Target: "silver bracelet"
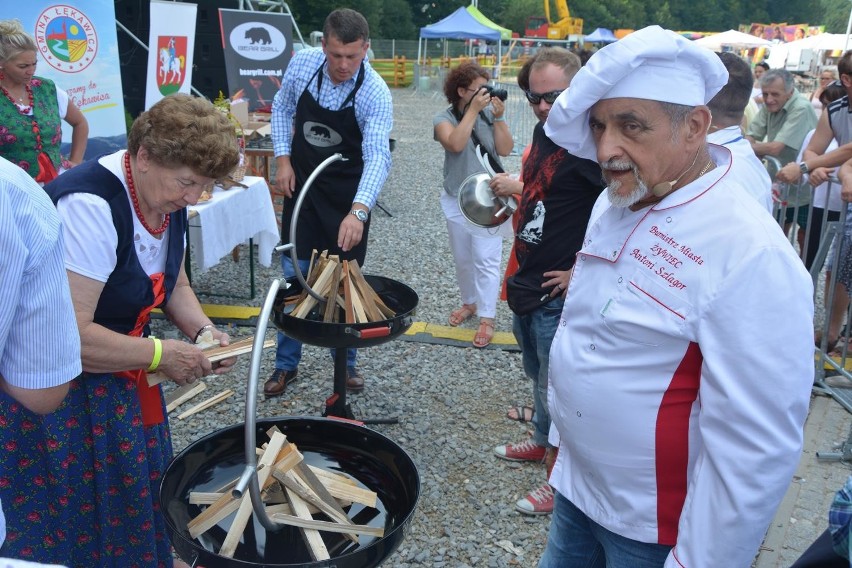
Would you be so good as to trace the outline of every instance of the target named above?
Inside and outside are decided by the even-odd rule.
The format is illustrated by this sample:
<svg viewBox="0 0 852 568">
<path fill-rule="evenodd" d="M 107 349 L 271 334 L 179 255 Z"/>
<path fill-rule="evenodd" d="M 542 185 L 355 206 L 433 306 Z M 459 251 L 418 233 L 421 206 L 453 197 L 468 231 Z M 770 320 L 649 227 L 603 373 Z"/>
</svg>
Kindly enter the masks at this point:
<svg viewBox="0 0 852 568">
<path fill-rule="evenodd" d="M 204 331 L 208 329 L 215 329 L 215 325 L 211 323 L 212 324 L 207 324 L 201 327 L 195 335 L 193 342 L 196 343 Z"/>
<path fill-rule="evenodd" d="M 505 122 L 505 118 L 503 117 L 494 117 L 493 121 L 496 122 Z"/>
</svg>

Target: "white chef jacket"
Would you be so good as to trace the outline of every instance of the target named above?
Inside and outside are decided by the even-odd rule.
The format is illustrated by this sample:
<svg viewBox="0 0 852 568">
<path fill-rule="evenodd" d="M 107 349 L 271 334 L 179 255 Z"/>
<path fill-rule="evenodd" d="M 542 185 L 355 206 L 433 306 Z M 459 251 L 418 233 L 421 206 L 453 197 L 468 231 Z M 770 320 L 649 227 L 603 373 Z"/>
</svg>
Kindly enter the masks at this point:
<svg viewBox="0 0 852 568">
<path fill-rule="evenodd" d="M 812 282 L 778 225 L 730 175 L 731 153 L 723 147 L 710 146 L 717 168 L 654 205 L 636 212 L 610 206 L 606 191 L 598 198 L 570 281 L 562 317 L 551 347 L 548 400 L 552 419 L 551 440 L 560 450 L 550 481 L 556 489 L 602 527 L 637 541 L 675 545 L 665 566 L 748 568 L 797 467 L 814 372 Z"/>
<path fill-rule="evenodd" d="M 727 147 L 732 152 L 732 163 L 731 174 L 759 204 L 771 214 L 773 210 L 773 202 L 771 192 L 772 181 L 764 165 L 756 155 L 750 143 L 743 136 L 739 124 L 712 132 L 707 135 L 707 142 Z"/>
</svg>

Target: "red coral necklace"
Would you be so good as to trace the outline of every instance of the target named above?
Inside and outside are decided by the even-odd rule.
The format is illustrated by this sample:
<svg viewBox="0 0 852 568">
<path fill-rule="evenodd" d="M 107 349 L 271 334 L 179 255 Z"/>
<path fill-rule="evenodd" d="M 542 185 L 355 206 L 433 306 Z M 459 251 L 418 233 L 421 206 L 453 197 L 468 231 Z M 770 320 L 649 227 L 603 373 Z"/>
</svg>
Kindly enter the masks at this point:
<svg viewBox="0 0 852 568">
<path fill-rule="evenodd" d="M 130 164 L 130 155 L 127 151 L 124 156 L 124 168 L 129 191 L 134 210 L 139 220 L 145 229 L 152 235 L 157 236 L 165 232 L 169 225 L 170 219 L 170 215 L 165 215 L 162 223 L 160 227 L 155 229 L 148 225 L 142 212 L 140 207 L 136 190 L 132 175 Z"/>
<path fill-rule="evenodd" d="M 0 86 L 0 89 L 6 97 L 15 107 L 21 115 L 27 116 L 31 110 L 34 110 L 34 96 L 31 88 L 29 84 L 25 84 L 24 87 L 28 97 L 29 106 L 22 109 L 22 108 L 18 106 L 16 101 L 5 87 Z M 30 117 L 32 125 L 32 132 L 34 133 L 36 141 L 36 149 L 37 153 L 41 153 L 43 149 L 42 140 L 40 134 L 40 129 L 33 112 L 33 116 Z"/>
<path fill-rule="evenodd" d="M 31 88 L 29 84 L 25 84 L 24 87 L 28 97 L 29 106 L 22 108 L 18 105 L 24 100 L 20 99 L 16 101 L 9 91 L 4 87 L 0 84 L 0 89 L 9 101 L 16 106 L 20 114 L 24 115 L 28 115 L 30 111 L 33 107 L 33 94 Z"/>
</svg>

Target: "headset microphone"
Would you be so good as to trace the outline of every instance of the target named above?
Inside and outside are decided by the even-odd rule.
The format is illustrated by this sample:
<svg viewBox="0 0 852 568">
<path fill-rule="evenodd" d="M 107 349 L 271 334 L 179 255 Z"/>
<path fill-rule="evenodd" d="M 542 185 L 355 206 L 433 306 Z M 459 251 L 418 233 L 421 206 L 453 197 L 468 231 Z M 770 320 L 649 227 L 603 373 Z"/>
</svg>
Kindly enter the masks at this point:
<svg viewBox="0 0 852 568">
<path fill-rule="evenodd" d="M 675 185 L 688 171 L 694 167 L 701 150 L 701 148 L 699 148 L 691 165 L 678 176 L 675 180 L 669 181 L 661 182 L 653 186 L 651 190 L 652 194 L 658 197 L 662 197 L 670 193 Z"/>
</svg>

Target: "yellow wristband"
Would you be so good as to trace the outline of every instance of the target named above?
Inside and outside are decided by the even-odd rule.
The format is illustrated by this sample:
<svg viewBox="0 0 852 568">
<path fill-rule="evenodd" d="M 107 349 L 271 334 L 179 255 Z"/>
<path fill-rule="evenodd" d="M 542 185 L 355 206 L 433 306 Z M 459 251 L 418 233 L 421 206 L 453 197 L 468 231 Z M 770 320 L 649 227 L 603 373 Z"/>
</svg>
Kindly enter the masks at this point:
<svg viewBox="0 0 852 568">
<path fill-rule="evenodd" d="M 149 338 L 152 339 L 154 343 L 154 353 L 152 361 L 147 370 L 149 372 L 156 371 L 159 366 L 161 360 L 162 352 L 162 343 L 160 339 L 152 336 Z"/>
</svg>

